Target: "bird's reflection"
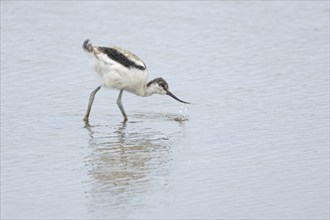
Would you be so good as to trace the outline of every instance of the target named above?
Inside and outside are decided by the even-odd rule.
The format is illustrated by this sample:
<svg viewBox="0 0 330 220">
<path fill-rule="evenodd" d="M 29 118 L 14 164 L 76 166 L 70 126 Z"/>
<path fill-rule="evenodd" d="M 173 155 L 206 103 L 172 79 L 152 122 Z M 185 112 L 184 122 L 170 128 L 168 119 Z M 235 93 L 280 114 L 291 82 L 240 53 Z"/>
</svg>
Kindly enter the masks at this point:
<svg viewBox="0 0 330 220">
<path fill-rule="evenodd" d="M 171 140 L 164 134 L 159 131 L 147 127 L 142 123 L 121 123 L 115 126 L 97 125 L 86 127 L 89 133 L 90 138 L 89 143 L 92 152 L 86 161 L 89 168 L 89 174 L 91 178 L 91 189 L 88 193 L 91 202 L 89 203 L 92 212 L 110 212 L 114 209 L 118 209 L 135 208 L 139 206 L 143 206 L 143 195 L 148 191 L 154 188 L 155 185 L 160 185 L 157 181 L 157 177 L 162 176 L 166 176 L 168 172 L 168 163 L 171 159 Z"/>
</svg>

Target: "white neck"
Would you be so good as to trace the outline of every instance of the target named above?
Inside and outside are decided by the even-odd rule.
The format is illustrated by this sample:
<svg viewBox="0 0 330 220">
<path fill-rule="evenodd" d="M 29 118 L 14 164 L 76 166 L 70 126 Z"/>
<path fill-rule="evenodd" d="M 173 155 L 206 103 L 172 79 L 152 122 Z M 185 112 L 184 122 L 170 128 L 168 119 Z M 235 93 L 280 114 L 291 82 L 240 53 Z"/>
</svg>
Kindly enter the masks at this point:
<svg viewBox="0 0 330 220">
<path fill-rule="evenodd" d="M 166 94 L 166 90 L 165 92 L 164 89 L 160 87 L 157 83 L 153 83 L 148 86 L 149 85 L 146 85 L 143 87 L 144 93 L 143 97 L 144 96 L 150 96 L 154 94 L 162 94 L 162 95 Z"/>
<path fill-rule="evenodd" d="M 150 96 L 156 93 L 155 87 L 154 85 L 148 86 L 146 85 L 143 87 L 144 93 L 143 97 L 144 95 L 145 97 Z"/>
<path fill-rule="evenodd" d="M 145 97 L 150 96 L 154 94 L 166 94 L 166 93 L 162 88 L 161 89 L 157 83 L 153 83 L 148 86 L 148 84 L 140 84 L 140 86 L 136 87 L 127 87 L 124 89 L 139 96 Z"/>
<path fill-rule="evenodd" d="M 146 97 L 151 95 L 155 93 L 153 89 L 147 86 L 147 84 L 143 85 L 142 85 L 138 87 L 126 87 L 125 90 L 132 93 L 137 95 L 139 96 Z"/>
</svg>

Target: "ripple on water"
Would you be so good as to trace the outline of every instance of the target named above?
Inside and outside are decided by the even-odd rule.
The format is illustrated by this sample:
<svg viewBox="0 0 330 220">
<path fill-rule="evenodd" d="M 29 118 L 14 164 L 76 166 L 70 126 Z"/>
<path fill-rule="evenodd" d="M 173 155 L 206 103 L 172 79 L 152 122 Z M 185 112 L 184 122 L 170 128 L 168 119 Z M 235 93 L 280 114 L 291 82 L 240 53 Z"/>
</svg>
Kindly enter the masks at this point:
<svg viewBox="0 0 330 220">
<path fill-rule="evenodd" d="M 137 113 L 133 115 L 135 118 L 142 119 L 159 119 L 169 121 L 175 121 L 180 122 L 189 121 L 188 113 L 188 109 L 185 104 L 184 106 L 181 106 L 181 108 L 179 111 L 179 113 L 165 113 L 149 112 Z"/>
<path fill-rule="evenodd" d="M 89 208 L 95 212 L 104 212 L 104 207 L 112 208 L 116 207 L 119 209 L 130 204 L 131 208 L 141 207 L 145 203 L 135 199 L 141 197 L 154 188 L 154 184 L 158 176 L 166 176 L 169 171 L 171 156 L 171 147 L 175 139 L 157 128 L 145 126 L 145 123 L 120 123 L 116 125 L 93 125 L 86 128 L 90 136 L 89 145 L 92 151 L 86 159 L 86 166 L 89 167 L 89 172 L 91 189 L 87 194 L 89 198 Z M 158 114 L 137 114 L 133 117 L 142 118 L 148 117 L 152 120 L 155 117 L 167 119 L 168 115 Z"/>
</svg>

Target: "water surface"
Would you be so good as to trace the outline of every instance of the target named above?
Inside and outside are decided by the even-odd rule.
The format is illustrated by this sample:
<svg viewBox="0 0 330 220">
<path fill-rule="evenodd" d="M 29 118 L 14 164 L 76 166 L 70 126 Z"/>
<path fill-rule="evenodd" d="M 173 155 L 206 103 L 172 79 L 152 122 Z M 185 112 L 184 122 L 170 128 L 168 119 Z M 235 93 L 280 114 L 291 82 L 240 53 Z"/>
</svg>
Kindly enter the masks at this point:
<svg viewBox="0 0 330 220">
<path fill-rule="evenodd" d="M 65 2 L 59 1 L 49 2 L 1 1 L 1 219 L 130 219 L 134 218 L 199 219 L 215 218 L 220 219 L 329 219 L 329 5 L 326 1 L 261 2 L 257 1 L 189 2 Z M 86 37 L 99 45 L 119 45 L 135 52 L 148 66 L 150 79 L 161 76 L 167 80 L 173 93 L 192 105 L 183 105 L 168 97 L 156 95 L 144 99 L 124 92 L 123 101 L 129 120 L 125 125 L 115 102 L 119 91 L 102 89 L 97 93 L 90 119 L 90 126 L 86 128 L 82 120 L 90 92 L 99 85 L 99 80 L 88 66 L 88 60 L 80 47 Z"/>
</svg>

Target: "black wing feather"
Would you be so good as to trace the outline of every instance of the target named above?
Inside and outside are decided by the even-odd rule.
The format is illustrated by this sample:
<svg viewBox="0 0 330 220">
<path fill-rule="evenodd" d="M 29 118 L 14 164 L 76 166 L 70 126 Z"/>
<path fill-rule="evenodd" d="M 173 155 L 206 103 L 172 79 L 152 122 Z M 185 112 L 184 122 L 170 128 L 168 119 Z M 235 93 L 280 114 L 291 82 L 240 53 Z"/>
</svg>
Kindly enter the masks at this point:
<svg viewBox="0 0 330 220">
<path fill-rule="evenodd" d="M 99 47 L 98 49 L 102 51 L 104 53 L 111 59 L 119 63 L 128 68 L 136 68 L 141 70 L 145 70 L 145 67 L 140 65 L 139 65 L 115 49 L 114 48 L 104 47 Z"/>
</svg>

